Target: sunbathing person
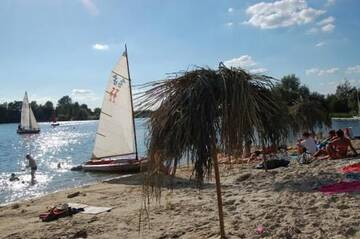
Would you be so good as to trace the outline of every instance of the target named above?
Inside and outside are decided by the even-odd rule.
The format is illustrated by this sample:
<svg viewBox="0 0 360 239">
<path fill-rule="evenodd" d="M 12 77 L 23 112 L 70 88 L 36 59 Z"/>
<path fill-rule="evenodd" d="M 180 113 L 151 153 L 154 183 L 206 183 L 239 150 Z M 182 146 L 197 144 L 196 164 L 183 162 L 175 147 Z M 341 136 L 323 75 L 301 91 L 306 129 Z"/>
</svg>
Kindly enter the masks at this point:
<svg viewBox="0 0 360 239">
<path fill-rule="evenodd" d="M 317 156 L 325 155 L 327 154 L 326 147 L 327 145 L 337 137 L 336 135 L 336 131 L 334 130 L 330 130 L 328 133 L 328 137 L 319 144 L 319 149 L 314 155 L 314 157 L 319 157 Z"/>
<path fill-rule="evenodd" d="M 358 155 L 355 149 L 352 144 L 350 139 L 344 136 L 344 132 L 340 129 L 335 133 L 337 137 L 328 144 L 326 148 L 327 153 L 329 157 L 329 159 L 337 159 L 344 158 L 348 156 L 348 148 L 350 147 L 354 154 L 354 157 Z"/>
</svg>

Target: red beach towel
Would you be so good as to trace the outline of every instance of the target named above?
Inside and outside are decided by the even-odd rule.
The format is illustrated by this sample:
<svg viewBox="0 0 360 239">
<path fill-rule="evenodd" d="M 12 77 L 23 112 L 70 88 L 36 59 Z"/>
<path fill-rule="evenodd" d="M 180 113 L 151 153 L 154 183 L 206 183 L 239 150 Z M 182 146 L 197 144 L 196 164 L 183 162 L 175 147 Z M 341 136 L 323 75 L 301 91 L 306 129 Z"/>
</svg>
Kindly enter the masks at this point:
<svg viewBox="0 0 360 239">
<path fill-rule="evenodd" d="M 319 189 L 320 192 L 322 192 L 327 195 L 330 195 L 338 193 L 357 192 L 359 192 L 360 190 L 360 181 L 355 181 L 351 182 L 342 182 L 328 185 L 322 186 Z"/>
<path fill-rule="evenodd" d="M 341 169 L 340 171 L 343 173 L 360 173 L 360 163 L 354 163 L 356 164 L 349 165 L 342 168 Z"/>
</svg>

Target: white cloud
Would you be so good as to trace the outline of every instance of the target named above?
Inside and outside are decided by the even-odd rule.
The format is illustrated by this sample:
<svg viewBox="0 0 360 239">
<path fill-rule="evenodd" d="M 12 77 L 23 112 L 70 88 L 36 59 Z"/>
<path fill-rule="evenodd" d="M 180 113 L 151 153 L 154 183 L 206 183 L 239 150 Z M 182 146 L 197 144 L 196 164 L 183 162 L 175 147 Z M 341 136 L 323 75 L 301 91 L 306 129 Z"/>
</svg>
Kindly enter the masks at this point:
<svg viewBox="0 0 360 239">
<path fill-rule="evenodd" d="M 331 16 L 329 17 L 328 17 L 324 19 L 317 23 L 317 25 L 321 26 L 334 23 L 335 19 L 335 18 Z"/>
<path fill-rule="evenodd" d="M 30 103 L 32 101 L 36 101 L 38 105 L 39 104 L 44 104 L 48 101 L 54 102 L 52 103 L 56 105 L 57 101 L 56 99 L 50 96 L 39 96 L 35 94 L 32 95 L 29 95 L 29 99 Z"/>
<path fill-rule="evenodd" d="M 317 47 L 321 47 L 325 45 L 327 43 L 323 42 L 320 42 L 315 45 Z"/>
<path fill-rule="evenodd" d="M 360 73 L 360 65 L 354 65 L 356 66 L 351 66 L 347 68 L 346 73 L 350 74 L 359 73 Z"/>
<path fill-rule="evenodd" d="M 269 71 L 265 68 L 253 68 L 255 69 L 250 69 L 250 72 L 254 74 L 263 74 Z"/>
<path fill-rule="evenodd" d="M 322 25 L 321 30 L 324 32 L 329 32 L 327 33 L 333 32 L 334 28 L 335 30 L 335 25 L 333 24 L 328 24 L 323 26 Z"/>
<path fill-rule="evenodd" d="M 234 8 L 228 8 L 228 12 L 230 13 L 234 12 Z"/>
<path fill-rule="evenodd" d="M 71 93 L 71 97 L 72 97 L 74 101 L 95 101 L 99 99 L 99 97 L 95 95 L 93 91 L 88 89 L 73 89 Z"/>
<path fill-rule="evenodd" d="M 225 61 L 224 64 L 228 67 L 234 67 L 249 68 L 257 65 L 258 64 L 254 61 L 253 60 L 251 56 L 247 55 L 243 55 L 238 58 L 234 58 L 230 60 Z"/>
<path fill-rule="evenodd" d="M 109 46 L 105 44 L 101 44 L 97 43 L 93 45 L 92 48 L 96 50 L 108 50 L 109 48 Z"/>
<path fill-rule="evenodd" d="M 227 22 L 225 25 L 228 27 L 232 27 L 234 25 L 233 22 Z"/>
<path fill-rule="evenodd" d="M 307 33 L 312 34 L 313 34 L 317 33 L 321 31 L 321 32 L 330 33 L 335 29 L 335 18 L 331 16 L 319 21 L 316 25 L 319 27 L 314 27 L 307 31 Z"/>
<path fill-rule="evenodd" d="M 315 34 L 319 32 L 319 29 L 315 27 L 310 28 L 306 33 L 309 34 Z"/>
<path fill-rule="evenodd" d="M 256 74 L 262 74 L 268 71 L 266 68 L 260 67 L 258 65 L 252 58 L 252 57 L 248 55 L 244 55 L 237 58 L 229 59 L 231 60 L 224 61 L 224 64 L 228 67 L 239 67 L 247 70 L 251 73 Z"/>
<path fill-rule="evenodd" d="M 338 72 L 339 70 L 339 68 L 335 67 L 327 69 L 312 68 L 305 71 L 306 75 L 311 75 L 313 74 L 318 76 L 322 76 L 334 74 Z"/>
<path fill-rule="evenodd" d="M 94 16 L 95 16 L 99 15 L 99 11 L 97 7 L 94 3 L 93 0 L 80 0 L 83 6 L 88 12 L 89 13 Z"/>
<path fill-rule="evenodd" d="M 319 10 L 308 7 L 305 0 L 281 0 L 273 2 L 261 2 L 251 6 L 247 8 L 246 13 L 250 16 L 249 20 L 244 23 L 263 29 L 272 29 L 282 27 L 287 27 L 295 25 L 300 25 L 307 24 L 315 20 L 315 19 L 326 12 L 323 10 Z"/>
<path fill-rule="evenodd" d="M 326 5 L 325 3 L 325 7 L 329 7 L 335 5 L 336 1 L 337 0 L 327 0 Z"/>
</svg>

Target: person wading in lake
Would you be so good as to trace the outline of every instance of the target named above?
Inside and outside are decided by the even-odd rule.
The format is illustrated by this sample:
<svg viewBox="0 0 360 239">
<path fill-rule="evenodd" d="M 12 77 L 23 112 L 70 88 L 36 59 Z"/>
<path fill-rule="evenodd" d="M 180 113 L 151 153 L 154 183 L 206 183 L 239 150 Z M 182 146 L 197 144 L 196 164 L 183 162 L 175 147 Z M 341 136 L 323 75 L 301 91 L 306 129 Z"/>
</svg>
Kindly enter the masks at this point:
<svg viewBox="0 0 360 239">
<path fill-rule="evenodd" d="M 34 184 L 35 182 L 35 173 L 37 169 L 37 165 L 34 159 L 31 155 L 27 154 L 26 156 L 26 160 L 27 159 L 29 163 L 26 167 L 31 169 L 31 184 Z"/>
</svg>

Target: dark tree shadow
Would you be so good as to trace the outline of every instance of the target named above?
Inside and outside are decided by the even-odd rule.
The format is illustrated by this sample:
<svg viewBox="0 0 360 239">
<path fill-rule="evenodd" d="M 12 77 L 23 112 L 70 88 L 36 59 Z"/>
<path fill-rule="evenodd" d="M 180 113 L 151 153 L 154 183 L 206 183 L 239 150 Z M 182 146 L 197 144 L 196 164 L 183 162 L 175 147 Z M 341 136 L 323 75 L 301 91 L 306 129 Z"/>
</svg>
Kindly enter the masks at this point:
<svg viewBox="0 0 360 239">
<path fill-rule="evenodd" d="M 299 178 L 293 178 L 289 180 L 285 180 L 280 182 L 274 182 L 273 187 L 274 191 L 278 192 L 282 191 L 299 192 L 315 192 L 321 186 L 330 184 L 335 183 L 345 178 L 345 176 L 341 174 L 337 173 L 321 173 L 321 174 L 314 176 L 312 175 Z"/>
</svg>

